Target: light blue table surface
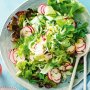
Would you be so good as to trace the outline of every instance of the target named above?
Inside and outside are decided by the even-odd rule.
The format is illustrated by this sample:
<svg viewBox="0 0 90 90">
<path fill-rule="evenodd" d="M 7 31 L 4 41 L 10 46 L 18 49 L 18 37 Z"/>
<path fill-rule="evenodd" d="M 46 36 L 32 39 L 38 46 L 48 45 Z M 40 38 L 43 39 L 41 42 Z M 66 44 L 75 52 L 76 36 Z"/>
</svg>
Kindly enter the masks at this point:
<svg viewBox="0 0 90 90">
<path fill-rule="evenodd" d="M 24 0 L 0 0 L 0 33 L 1 31 L 3 26 L 8 17 L 13 11 L 14 10 L 22 3 L 26 1 Z M 8 72 L 4 63 L 2 59 L 1 58 L 0 56 L 0 63 L 1 63 L 3 68 L 3 72 L 1 76 L 0 77 L 0 87 L 14 87 L 18 89 L 19 90 L 28 90 L 26 89 L 17 83 L 16 82 L 11 76 Z M 85 6 L 89 11 L 90 13 L 90 0 L 78 0 L 85 5 Z M 84 90 L 82 89 L 83 87 L 83 82 L 81 83 L 74 88 L 74 90 Z M 86 90 L 90 90 L 90 75 L 88 75 L 88 80 L 87 87 L 88 89 Z"/>
</svg>

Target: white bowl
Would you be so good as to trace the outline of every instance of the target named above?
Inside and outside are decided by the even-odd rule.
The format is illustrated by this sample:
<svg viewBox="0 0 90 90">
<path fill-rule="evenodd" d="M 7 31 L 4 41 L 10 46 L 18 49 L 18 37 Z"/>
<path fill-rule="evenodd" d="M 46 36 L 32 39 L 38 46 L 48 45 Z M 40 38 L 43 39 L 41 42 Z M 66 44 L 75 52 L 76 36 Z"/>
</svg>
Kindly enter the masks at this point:
<svg viewBox="0 0 90 90">
<path fill-rule="evenodd" d="M 11 34 L 9 31 L 8 33 L 7 26 L 10 21 L 12 16 L 14 16 L 16 12 L 21 10 L 25 10 L 29 8 L 36 8 L 41 4 L 39 3 L 43 3 L 47 1 L 45 0 L 29 0 L 27 1 L 20 6 L 18 7 L 20 8 L 18 8 L 10 15 L 5 24 L 2 31 L 0 38 L 0 46 L 2 57 L 6 65 L 8 70 L 14 79 L 20 84 L 30 90 L 49 90 L 45 88 L 40 88 L 36 85 L 33 85 L 31 84 L 27 81 L 16 76 L 16 71 L 17 71 L 15 67 L 11 62 L 8 57 L 8 53 L 10 49 L 11 47 L 12 49 L 12 44 L 10 40 L 11 36 Z M 87 10 L 85 10 L 85 12 L 81 15 L 82 19 L 82 21 L 87 21 L 89 24 L 88 29 L 87 27 L 89 33 L 90 31 L 90 18 L 89 14 Z M 56 88 L 48 89 L 51 90 L 65 90 L 66 89 L 67 90 L 69 83 L 65 82 L 67 83 L 61 84 Z M 78 79 L 75 80 L 74 86 L 76 86 L 83 78 L 83 72 L 79 73 L 78 74 Z M 90 63 L 89 56 L 87 62 L 88 60 L 88 72 L 87 75 L 90 71 Z"/>
</svg>

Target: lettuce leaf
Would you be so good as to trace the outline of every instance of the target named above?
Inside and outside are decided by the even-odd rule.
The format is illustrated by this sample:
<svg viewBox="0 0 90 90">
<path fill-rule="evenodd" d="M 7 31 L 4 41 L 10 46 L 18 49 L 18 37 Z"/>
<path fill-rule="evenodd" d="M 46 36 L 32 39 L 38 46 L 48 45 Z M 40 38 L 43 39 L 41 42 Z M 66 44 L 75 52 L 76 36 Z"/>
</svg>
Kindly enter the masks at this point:
<svg viewBox="0 0 90 90">
<path fill-rule="evenodd" d="M 59 12 L 63 15 L 66 14 L 70 17 L 73 17 L 75 15 L 73 14 L 82 13 L 84 11 L 84 7 L 80 4 L 74 0 L 47 0 L 48 5 L 51 5 L 55 10 Z"/>
<path fill-rule="evenodd" d="M 82 5 L 76 2 L 75 2 L 71 4 L 73 5 L 72 6 L 69 13 L 69 16 L 72 17 L 77 13 L 81 13 L 85 11 L 83 10 L 85 10 L 83 6 L 80 6 Z"/>
<path fill-rule="evenodd" d="M 53 68 L 49 62 L 48 65 L 47 63 L 43 69 L 41 69 L 40 73 L 45 74 L 46 74 Z"/>
<path fill-rule="evenodd" d="M 75 41 L 76 40 L 79 38 L 85 38 L 87 33 L 88 33 L 87 29 L 88 23 L 86 21 L 85 23 L 79 24 L 78 24 L 77 28 L 76 28 L 73 36 L 75 37 L 73 37 Z"/>
</svg>

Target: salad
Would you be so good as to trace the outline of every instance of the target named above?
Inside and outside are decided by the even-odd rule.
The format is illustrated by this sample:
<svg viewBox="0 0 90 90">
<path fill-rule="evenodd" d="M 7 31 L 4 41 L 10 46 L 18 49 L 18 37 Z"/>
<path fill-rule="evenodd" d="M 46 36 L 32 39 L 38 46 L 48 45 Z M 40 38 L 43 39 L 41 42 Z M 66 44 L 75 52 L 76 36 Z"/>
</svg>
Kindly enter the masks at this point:
<svg viewBox="0 0 90 90">
<path fill-rule="evenodd" d="M 75 62 L 77 54 L 83 53 L 86 47 L 86 34 L 88 33 L 87 30 L 88 23 L 86 22 L 82 22 L 80 18 L 80 16 L 84 11 L 84 7 L 79 3 L 74 0 L 47 0 L 47 4 L 42 3 L 42 4 L 39 5 L 38 9 L 30 9 L 30 8 L 24 11 L 18 11 L 12 18 L 11 22 L 7 25 L 7 29 L 11 32 L 12 32 L 12 43 L 14 43 L 13 49 L 10 50 L 9 54 L 9 58 L 11 61 L 16 67 L 18 71 L 16 74 L 17 76 L 27 80 L 31 83 L 40 85 L 39 86 L 39 87 L 43 87 L 50 88 L 55 87 L 59 84 L 63 82 L 69 77 L 71 76 Z"/>
</svg>

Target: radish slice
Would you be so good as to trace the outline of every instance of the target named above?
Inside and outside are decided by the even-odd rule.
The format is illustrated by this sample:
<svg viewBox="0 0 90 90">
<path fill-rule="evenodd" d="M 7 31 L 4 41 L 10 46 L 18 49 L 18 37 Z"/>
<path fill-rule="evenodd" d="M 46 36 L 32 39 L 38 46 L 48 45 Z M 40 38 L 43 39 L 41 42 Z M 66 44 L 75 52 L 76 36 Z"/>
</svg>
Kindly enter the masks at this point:
<svg viewBox="0 0 90 90">
<path fill-rule="evenodd" d="M 66 62 L 64 66 L 66 67 L 72 64 L 69 62 L 67 62 L 67 64 Z"/>
<path fill-rule="evenodd" d="M 77 42 L 76 44 L 75 42 L 75 47 L 77 48 L 81 48 L 85 43 L 83 39 L 79 39 Z"/>
<path fill-rule="evenodd" d="M 36 54 L 34 55 L 43 55 L 44 53 L 44 45 L 46 42 L 46 38 L 47 37 L 43 36 L 40 38 L 40 42 L 35 44 L 34 47 L 33 51 L 34 50 L 33 52 Z"/>
<path fill-rule="evenodd" d="M 44 14 L 45 13 L 45 9 L 46 5 L 45 4 L 41 4 L 38 9 L 38 11 L 40 14 Z"/>
<path fill-rule="evenodd" d="M 60 83 L 61 79 L 56 80 L 54 79 L 52 80 L 56 83 Z"/>
<path fill-rule="evenodd" d="M 44 36 L 42 36 L 42 40 L 45 41 L 46 41 L 46 37 Z"/>
<path fill-rule="evenodd" d="M 38 9 L 38 13 L 43 14 L 45 14 L 45 10 L 46 6 L 45 4 L 41 4 Z"/>
<path fill-rule="evenodd" d="M 30 30 L 31 33 L 33 33 L 34 29 L 32 26 L 27 26 Z"/>
<path fill-rule="evenodd" d="M 57 83 L 59 83 L 61 78 L 61 72 L 60 74 L 58 69 L 54 69 L 51 71 L 52 79 L 53 81 Z"/>
<path fill-rule="evenodd" d="M 83 51 L 77 51 L 78 54 L 84 53 L 84 49 Z"/>
<path fill-rule="evenodd" d="M 83 53 L 84 49 L 85 51 L 86 45 L 86 44 L 83 39 L 78 39 L 77 43 L 75 45 L 77 54 L 78 53 Z"/>
<path fill-rule="evenodd" d="M 53 69 L 52 70 L 48 72 L 48 76 L 50 80 L 54 81 L 56 83 L 60 83 L 61 79 L 61 74 L 57 68 Z"/>
<path fill-rule="evenodd" d="M 43 55 L 44 53 L 44 45 L 46 42 L 45 38 L 44 37 L 44 36 L 40 38 L 40 42 L 35 43 L 31 48 L 31 43 L 29 44 L 29 48 L 31 52 L 35 54 L 36 56 L 39 55 Z"/>
<path fill-rule="evenodd" d="M 12 49 L 9 54 L 9 59 L 10 59 L 12 63 L 16 64 L 16 59 L 15 61 L 13 54 L 14 56 L 14 51 Z"/>
<path fill-rule="evenodd" d="M 18 55 L 17 50 L 14 50 L 13 55 L 14 60 L 17 61 L 24 61 L 25 60 L 25 56 L 23 54 L 20 56 Z"/>
<path fill-rule="evenodd" d="M 71 70 L 73 67 L 71 63 L 67 62 L 68 63 L 65 63 L 64 67 L 65 65 L 65 70 Z"/>
<path fill-rule="evenodd" d="M 86 44 L 84 44 L 80 47 L 77 47 L 76 50 L 77 52 L 84 51 L 86 47 Z"/>
<path fill-rule="evenodd" d="M 48 77 L 51 81 L 52 79 L 51 72 L 49 70 L 48 75 Z"/>
<path fill-rule="evenodd" d="M 46 36 L 41 36 L 41 39 L 40 37 L 41 40 L 40 42 L 43 46 L 46 42 Z"/>
<path fill-rule="evenodd" d="M 34 33 L 34 28 L 31 26 L 27 26 L 25 27 L 21 30 L 20 34 L 25 37 L 32 35 L 33 31 Z"/>
<path fill-rule="evenodd" d="M 77 49 L 79 49 L 83 47 L 83 46 L 87 46 L 86 45 L 85 43 L 82 43 L 81 46 L 77 45 L 76 48 Z"/>
<path fill-rule="evenodd" d="M 45 12 L 45 7 L 47 6 L 42 5 L 41 8 L 41 14 L 44 14 Z"/>
<path fill-rule="evenodd" d="M 37 43 L 39 44 L 36 44 L 35 49 L 34 51 L 35 55 L 43 55 L 44 53 L 43 45 L 41 43 Z"/>
<path fill-rule="evenodd" d="M 73 68 L 72 65 L 70 65 L 66 67 L 66 70 L 71 70 Z"/>
<path fill-rule="evenodd" d="M 83 43 L 85 43 L 83 38 L 79 39 L 78 39 L 77 43 L 75 43 L 75 45 L 81 47 Z"/>
</svg>

